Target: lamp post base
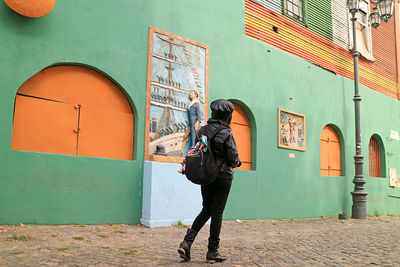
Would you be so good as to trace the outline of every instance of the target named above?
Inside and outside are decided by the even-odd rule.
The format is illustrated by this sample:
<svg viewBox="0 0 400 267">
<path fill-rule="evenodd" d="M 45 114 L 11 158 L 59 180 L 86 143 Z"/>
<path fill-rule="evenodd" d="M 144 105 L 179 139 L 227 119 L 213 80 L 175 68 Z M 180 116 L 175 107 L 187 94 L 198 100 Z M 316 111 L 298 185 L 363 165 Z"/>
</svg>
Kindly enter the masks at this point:
<svg viewBox="0 0 400 267">
<path fill-rule="evenodd" d="M 352 218 L 355 219 L 367 219 L 366 206 L 366 197 L 368 194 L 368 193 L 364 191 L 362 192 L 351 192 L 353 199 L 352 214 Z"/>
</svg>

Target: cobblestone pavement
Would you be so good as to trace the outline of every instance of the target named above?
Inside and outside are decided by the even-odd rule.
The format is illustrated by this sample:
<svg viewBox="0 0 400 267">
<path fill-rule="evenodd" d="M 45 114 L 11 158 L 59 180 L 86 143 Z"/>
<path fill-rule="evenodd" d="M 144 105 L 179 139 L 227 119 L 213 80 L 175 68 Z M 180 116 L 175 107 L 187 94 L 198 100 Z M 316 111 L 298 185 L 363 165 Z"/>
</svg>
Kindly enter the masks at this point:
<svg viewBox="0 0 400 267">
<path fill-rule="evenodd" d="M 371 217 L 366 220 L 311 219 L 227 221 L 223 222 L 220 253 L 229 257 L 225 263 L 216 263 L 212 266 L 314 266 L 400 266 L 400 217 Z M 0 225 L 0 266 L 186 266 L 207 266 L 205 259 L 208 225 L 201 231 L 192 248 L 192 262 L 181 262 L 176 250 L 186 231 L 185 227 L 174 226 L 149 229 L 139 225 L 134 226 L 122 225 L 108 225 L 94 226 L 90 225 L 30 226 L 21 225 L 17 226 Z"/>
</svg>

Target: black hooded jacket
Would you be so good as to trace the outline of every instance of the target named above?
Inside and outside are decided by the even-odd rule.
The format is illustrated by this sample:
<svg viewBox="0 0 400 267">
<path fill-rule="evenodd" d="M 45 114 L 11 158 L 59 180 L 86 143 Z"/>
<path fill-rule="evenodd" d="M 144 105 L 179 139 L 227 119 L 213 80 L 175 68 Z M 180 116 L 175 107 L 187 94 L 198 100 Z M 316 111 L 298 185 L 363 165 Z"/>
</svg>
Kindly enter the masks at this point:
<svg viewBox="0 0 400 267">
<path fill-rule="evenodd" d="M 223 129 L 218 132 L 211 141 L 211 146 L 214 157 L 217 164 L 221 164 L 221 173 L 229 174 L 231 177 L 233 174 L 233 168 L 241 166 L 241 163 L 238 156 L 238 152 L 235 140 L 231 129 L 229 126 L 229 124 L 233 110 L 233 105 L 229 101 L 225 100 L 216 100 L 211 104 L 212 114 L 213 118 L 209 119 L 206 126 L 201 127 L 201 128 L 197 134 L 196 141 L 197 143 L 203 134 L 209 135 L 217 129 L 223 125 Z"/>
</svg>

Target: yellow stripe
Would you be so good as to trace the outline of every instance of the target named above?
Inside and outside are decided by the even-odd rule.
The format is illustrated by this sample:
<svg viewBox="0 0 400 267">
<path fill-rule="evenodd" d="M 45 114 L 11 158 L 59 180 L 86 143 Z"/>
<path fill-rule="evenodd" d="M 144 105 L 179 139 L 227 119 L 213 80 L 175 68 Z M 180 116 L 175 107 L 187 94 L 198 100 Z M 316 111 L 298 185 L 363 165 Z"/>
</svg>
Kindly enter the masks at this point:
<svg viewBox="0 0 400 267">
<path fill-rule="evenodd" d="M 353 67 L 352 61 L 339 57 L 332 55 L 322 48 L 320 44 L 314 42 L 310 39 L 305 36 L 303 40 L 297 37 L 298 33 L 292 31 L 286 27 L 281 25 L 281 30 L 282 28 L 284 33 L 286 31 L 292 34 L 281 34 L 280 39 L 284 40 L 289 43 L 317 55 L 333 64 L 349 71 L 352 71 Z M 396 92 L 397 88 L 396 83 L 389 79 L 370 70 L 370 69 L 360 66 L 360 75 L 365 78 L 390 90 Z M 271 34 L 274 34 L 271 28 L 266 27 L 258 21 L 246 15 L 246 20 L 247 24 L 253 26 L 254 28 L 261 29 Z M 262 22 L 271 24 L 271 26 L 276 23 L 265 18 Z M 258 14 L 254 14 L 258 17 Z M 305 42 L 309 40 L 309 43 Z M 314 46 L 310 45 L 313 44 Z"/>
</svg>

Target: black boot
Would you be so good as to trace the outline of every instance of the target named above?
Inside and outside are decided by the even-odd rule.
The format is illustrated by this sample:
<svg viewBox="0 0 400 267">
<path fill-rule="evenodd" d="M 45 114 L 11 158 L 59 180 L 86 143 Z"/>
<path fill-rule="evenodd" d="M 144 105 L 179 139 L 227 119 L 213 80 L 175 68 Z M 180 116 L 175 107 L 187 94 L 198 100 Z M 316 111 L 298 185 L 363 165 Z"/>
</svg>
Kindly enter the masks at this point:
<svg viewBox="0 0 400 267">
<path fill-rule="evenodd" d="M 187 261 L 190 261 L 191 257 L 190 256 L 190 252 L 191 246 L 197 234 L 196 230 L 188 229 L 186 236 L 185 236 L 183 241 L 180 245 L 178 250 L 178 254 L 179 252 L 181 258 Z"/>
<path fill-rule="evenodd" d="M 221 256 L 218 252 L 219 244 L 220 240 L 219 239 L 215 241 L 209 240 L 208 245 L 208 251 L 206 256 L 207 262 L 208 263 L 222 262 L 226 260 L 226 258 L 225 256 Z"/>
</svg>

